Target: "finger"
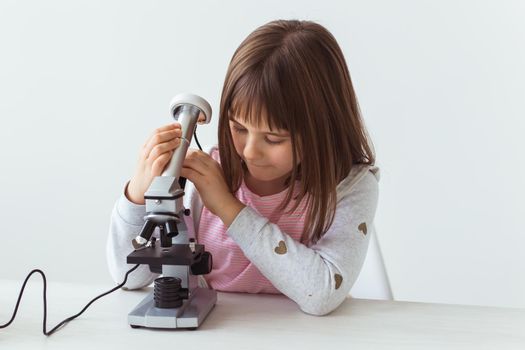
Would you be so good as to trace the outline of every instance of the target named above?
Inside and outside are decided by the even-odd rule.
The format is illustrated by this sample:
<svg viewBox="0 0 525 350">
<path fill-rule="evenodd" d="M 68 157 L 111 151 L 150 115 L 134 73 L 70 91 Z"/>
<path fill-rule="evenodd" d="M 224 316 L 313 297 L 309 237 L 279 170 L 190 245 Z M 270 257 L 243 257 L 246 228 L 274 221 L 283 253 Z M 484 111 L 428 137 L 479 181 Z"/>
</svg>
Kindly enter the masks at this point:
<svg viewBox="0 0 525 350">
<path fill-rule="evenodd" d="M 179 129 L 181 128 L 181 124 L 178 122 L 174 122 L 169 124 L 168 124 L 158 128 L 154 130 L 153 134 L 158 133 L 165 131 L 167 131 L 173 129 Z"/>
<path fill-rule="evenodd" d="M 181 128 L 181 124 L 178 122 L 174 122 L 169 124 L 168 124 L 158 128 L 153 131 L 149 136 L 146 142 L 144 143 L 143 148 L 146 147 L 146 146 L 151 139 L 157 134 L 159 134 L 168 131 L 176 130 L 180 130 Z"/>
<path fill-rule="evenodd" d="M 153 161 L 161 155 L 166 152 L 172 151 L 177 148 L 180 144 L 181 140 L 180 138 L 176 138 L 159 144 L 154 146 L 149 154 L 146 159 L 152 162 Z"/>
<path fill-rule="evenodd" d="M 208 154 L 200 150 L 194 149 L 188 149 L 187 151 L 186 158 L 184 158 L 190 162 L 200 162 L 209 167 L 215 163 L 216 163 L 215 159 L 214 159 Z"/>
<path fill-rule="evenodd" d="M 197 171 L 187 167 L 183 167 L 180 172 L 180 176 L 187 178 L 197 186 L 200 184 L 200 179 L 202 178 L 203 174 L 202 174 Z"/>
<path fill-rule="evenodd" d="M 201 163 L 196 162 L 192 163 L 188 163 L 186 160 L 183 162 L 183 166 L 182 169 L 186 169 L 197 172 L 199 174 L 202 176 L 206 176 L 204 175 L 208 173 L 208 168 L 206 167 Z"/>
<path fill-rule="evenodd" d="M 198 121 L 196 121 L 200 124 L 204 124 L 204 123 L 206 120 L 206 118 L 203 112 L 200 112 L 199 114 Z"/>
<path fill-rule="evenodd" d="M 153 148 L 162 143 L 170 141 L 175 139 L 179 139 L 182 135 L 181 129 L 171 129 L 173 130 L 164 131 L 153 135 L 148 141 L 144 147 L 142 151 L 143 156 L 147 159 Z"/>
<path fill-rule="evenodd" d="M 173 151 L 169 151 L 162 154 L 158 157 L 155 160 L 152 164 L 151 170 L 152 172 L 152 176 L 160 176 L 160 175 L 167 165 L 171 159 L 172 155 L 173 155 Z"/>
<path fill-rule="evenodd" d="M 202 174 L 205 174 L 210 172 L 211 165 L 209 161 L 211 159 L 212 162 L 216 162 L 211 158 L 208 159 L 205 154 L 205 156 L 198 154 L 193 153 L 186 157 L 183 163 L 183 167 L 187 167 L 197 171 Z"/>
</svg>

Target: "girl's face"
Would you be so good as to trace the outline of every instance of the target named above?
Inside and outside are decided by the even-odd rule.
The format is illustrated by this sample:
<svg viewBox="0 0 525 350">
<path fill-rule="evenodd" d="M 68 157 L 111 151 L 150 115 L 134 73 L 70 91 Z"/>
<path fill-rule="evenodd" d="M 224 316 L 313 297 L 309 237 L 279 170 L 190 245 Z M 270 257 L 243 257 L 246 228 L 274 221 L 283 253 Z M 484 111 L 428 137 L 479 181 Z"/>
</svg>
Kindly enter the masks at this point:
<svg viewBox="0 0 525 350">
<path fill-rule="evenodd" d="M 260 181 L 270 181 L 287 177 L 291 172 L 293 168 L 292 149 L 291 138 L 289 132 L 282 130 L 270 130 L 267 124 L 257 126 L 240 121 L 232 117 L 229 121 L 230 128 L 235 148 L 237 153 L 245 163 L 251 176 Z"/>
</svg>

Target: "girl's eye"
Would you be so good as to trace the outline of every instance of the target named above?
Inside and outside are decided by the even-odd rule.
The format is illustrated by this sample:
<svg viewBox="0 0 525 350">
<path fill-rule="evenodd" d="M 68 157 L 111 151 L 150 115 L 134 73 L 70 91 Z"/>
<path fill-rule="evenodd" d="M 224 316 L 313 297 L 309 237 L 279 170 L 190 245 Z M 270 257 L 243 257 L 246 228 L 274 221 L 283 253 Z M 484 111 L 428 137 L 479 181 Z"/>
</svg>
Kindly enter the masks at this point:
<svg viewBox="0 0 525 350">
<path fill-rule="evenodd" d="M 267 143 L 277 145 L 275 144 L 280 144 L 285 141 L 282 140 L 278 141 L 273 141 L 267 138 L 265 138 L 265 140 Z"/>
<path fill-rule="evenodd" d="M 233 126 L 234 131 L 238 133 L 244 133 L 248 130 L 240 128 L 236 126 Z"/>
<path fill-rule="evenodd" d="M 233 130 L 237 133 L 243 134 L 247 132 L 247 130 L 243 128 L 241 128 L 237 126 L 233 125 Z M 265 138 L 265 142 L 269 143 L 267 144 L 275 145 L 280 144 L 284 142 L 284 140 L 274 141 L 267 138 Z"/>
</svg>

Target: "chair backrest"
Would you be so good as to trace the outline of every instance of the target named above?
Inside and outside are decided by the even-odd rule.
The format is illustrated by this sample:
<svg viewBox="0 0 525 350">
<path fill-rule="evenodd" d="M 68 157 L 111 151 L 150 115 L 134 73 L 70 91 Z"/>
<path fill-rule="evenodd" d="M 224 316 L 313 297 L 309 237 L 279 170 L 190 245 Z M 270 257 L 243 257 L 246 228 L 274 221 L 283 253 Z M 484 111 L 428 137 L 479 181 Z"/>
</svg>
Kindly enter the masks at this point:
<svg viewBox="0 0 525 350">
<path fill-rule="evenodd" d="M 350 292 L 350 295 L 355 298 L 387 300 L 393 300 L 393 295 L 380 248 L 379 243 L 377 239 L 375 229 L 371 235 L 367 254 L 360 274 Z"/>
</svg>

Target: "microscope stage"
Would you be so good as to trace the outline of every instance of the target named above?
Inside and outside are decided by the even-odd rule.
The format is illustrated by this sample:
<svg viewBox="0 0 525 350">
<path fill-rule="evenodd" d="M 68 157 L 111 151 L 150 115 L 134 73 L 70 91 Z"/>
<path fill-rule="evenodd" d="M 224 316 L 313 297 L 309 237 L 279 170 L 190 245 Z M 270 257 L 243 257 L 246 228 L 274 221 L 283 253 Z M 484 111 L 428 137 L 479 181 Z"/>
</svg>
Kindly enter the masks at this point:
<svg viewBox="0 0 525 350">
<path fill-rule="evenodd" d="M 153 246 L 132 252 L 127 257 L 127 264 L 170 265 L 183 265 L 190 266 L 197 260 L 204 251 L 204 246 L 199 244 L 195 244 L 195 250 L 193 253 L 187 244 L 174 244 L 170 247 L 163 248 L 158 243 Z"/>
</svg>

